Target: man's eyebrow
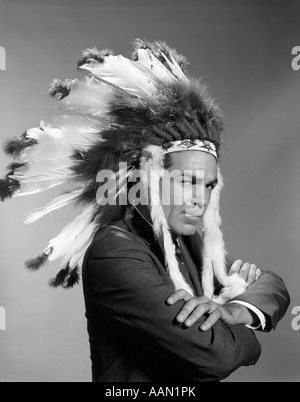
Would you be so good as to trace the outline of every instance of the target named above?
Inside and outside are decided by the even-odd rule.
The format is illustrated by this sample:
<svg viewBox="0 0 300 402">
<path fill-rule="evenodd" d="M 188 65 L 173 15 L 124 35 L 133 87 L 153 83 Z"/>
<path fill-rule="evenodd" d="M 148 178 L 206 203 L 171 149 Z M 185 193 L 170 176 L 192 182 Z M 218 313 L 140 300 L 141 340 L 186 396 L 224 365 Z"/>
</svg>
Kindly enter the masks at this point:
<svg viewBox="0 0 300 402">
<path fill-rule="evenodd" d="M 213 185 L 218 183 L 218 178 L 217 177 L 208 183 L 209 185 Z"/>
<path fill-rule="evenodd" d="M 204 178 L 202 177 L 200 178 L 194 174 L 191 175 L 190 173 L 183 173 L 182 171 L 181 177 L 184 178 L 189 178 L 191 179 L 193 183 L 197 183 L 202 182 Z M 208 185 L 216 185 L 218 183 L 218 179 L 217 177 L 206 184 Z"/>
<path fill-rule="evenodd" d="M 191 178 L 193 183 L 199 183 L 199 181 L 203 182 L 203 177 L 200 178 L 198 177 L 194 174 L 190 174 L 190 172 L 182 172 L 180 176 L 183 178 L 187 178 L 187 177 Z M 218 179 L 217 177 L 206 184 L 208 185 L 216 185 L 218 183 Z"/>
</svg>

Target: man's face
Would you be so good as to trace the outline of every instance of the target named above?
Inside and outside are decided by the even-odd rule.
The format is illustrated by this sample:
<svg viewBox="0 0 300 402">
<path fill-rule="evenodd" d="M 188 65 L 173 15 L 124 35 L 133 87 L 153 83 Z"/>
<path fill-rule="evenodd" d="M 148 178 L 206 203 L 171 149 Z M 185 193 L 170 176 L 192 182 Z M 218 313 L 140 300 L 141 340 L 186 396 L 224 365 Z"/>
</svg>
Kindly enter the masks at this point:
<svg viewBox="0 0 300 402">
<path fill-rule="evenodd" d="M 171 154 L 172 161 L 171 166 L 167 169 L 173 178 L 169 186 L 164 185 L 164 180 L 162 180 L 161 192 L 163 209 L 173 237 L 180 235 L 188 236 L 194 234 L 198 228 L 201 228 L 203 216 L 210 200 L 211 193 L 217 182 L 217 166 L 216 159 L 211 154 L 200 151 L 184 151 Z"/>
</svg>

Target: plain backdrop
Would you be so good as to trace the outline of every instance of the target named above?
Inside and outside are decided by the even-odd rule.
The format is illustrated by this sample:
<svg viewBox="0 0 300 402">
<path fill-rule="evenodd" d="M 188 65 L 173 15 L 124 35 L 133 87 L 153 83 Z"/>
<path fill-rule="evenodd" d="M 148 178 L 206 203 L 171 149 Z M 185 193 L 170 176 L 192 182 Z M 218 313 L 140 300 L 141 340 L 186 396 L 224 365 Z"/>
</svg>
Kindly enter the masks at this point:
<svg viewBox="0 0 300 402">
<path fill-rule="evenodd" d="M 48 87 L 53 78 L 75 78 L 78 74 L 74 65 L 86 47 L 110 48 L 130 58 L 133 39 L 163 40 L 186 56 L 190 63 L 190 74 L 204 76 L 226 117 L 226 140 L 223 150 L 221 167 L 226 181 L 221 200 L 221 212 L 226 245 L 231 256 L 256 264 L 263 269 L 270 269 L 282 276 L 291 295 L 291 307 L 274 332 L 268 334 L 257 333 L 262 346 L 262 356 L 255 366 L 241 368 L 229 377 L 226 381 L 300 381 L 300 331 L 292 330 L 292 308 L 300 305 L 300 242 L 300 182 L 299 136 L 300 72 L 292 69 L 292 48 L 300 44 L 300 2 L 291 0 L 183 0 L 80 0 L 0 0 L 0 45 L 6 49 L 6 71 L 0 71 L 0 139 L 20 134 L 28 128 L 38 126 L 41 117 L 55 112 L 54 103 L 47 95 Z M 47 282 L 59 268 L 55 263 L 36 273 L 30 273 L 24 269 L 24 260 L 37 255 L 44 249 L 47 243 L 77 212 L 70 209 L 60 211 L 30 226 L 25 226 L 21 220 L 24 213 L 35 209 L 56 194 L 58 190 L 52 190 L 45 194 L 16 199 L 0 204 L 0 305 L 7 310 L 7 331 L 0 331 L 0 380 L 17 382 L 58 381 L 91 381 L 89 349 L 81 286 L 69 291 L 48 289 Z M 1 152 L 0 171 L 4 174 L 8 158 Z"/>
</svg>

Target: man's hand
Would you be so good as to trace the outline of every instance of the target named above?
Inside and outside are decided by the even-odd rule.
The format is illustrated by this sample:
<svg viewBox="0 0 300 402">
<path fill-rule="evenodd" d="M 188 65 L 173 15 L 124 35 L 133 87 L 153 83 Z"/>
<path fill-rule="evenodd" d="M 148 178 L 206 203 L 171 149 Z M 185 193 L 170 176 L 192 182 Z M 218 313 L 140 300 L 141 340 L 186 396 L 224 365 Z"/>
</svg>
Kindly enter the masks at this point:
<svg viewBox="0 0 300 402">
<path fill-rule="evenodd" d="M 172 305 L 181 300 L 185 300 L 186 302 L 179 313 L 176 317 L 176 321 L 187 327 L 191 326 L 204 315 L 208 315 L 208 317 L 200 327 L 201 330 L 205 331 L 209 329 L 220 319 L 228 324 L 235 325 L 239 324 L 248 325 L 255 325 L 255 315 L 242 305 L 233 303 L 225 305 L 220 305 L 212 301 L 208 298 L 204 296 L 202 297 L 192 297 L 189 293 L 182 289 L 181 289 L 173 293 L 167 300 L 167 304 Z"/>
<path fill-rule="evenodd" d="M 186 302 L 179 313 L 176 318 L 177 322 L 182 324 L 187 327 L 192 325 L 205 314 L 209 316 L 200 327 L 203 330 L 207 330 L 210 328 L 220 319 L 228 324 L 235 325 L 239 324 L 248 325 L 256 325 L 257 317 L 253 312 L 248 310 L 245 306 L 235 303 L 221 305 L 214 302 L 205 296 L 201 297 L 192 297 L 189 293 L 182 289 L 172 294 L 167 300 L 167 302 L 170 306 L 180 300 L 185 300 Z M 244 263 L 240 260 L 236 260 L 232 265 L 228 273 L 228 275 L 238 274 L 249 285 L 257 280 L 261 275 L 261 271 L 257 268 L 255 264 Z"/>
<path fill-rule="evenodd" d="M 229 270 L 228 275 L 230 276 L 236 273 L 243 279 L 247 282 L 248 286 L 249 285 L 257 280 L 261 275 L 261 270 L 254 264 L 245 263 L 244 264 L 242 260 L 236 260 L 232 265 Z"/>
<path fill-rule="evenodd" d="M 257 280 L 261 275 L 261 271 L 257 268 L 255 264 L 244 263 L 240 260 L 236 260 L 232 265 L 229 270 L 226 282 L 222 288 L 219 294 L 212 297 L 212 300 L 217 303 L 222 305 L 228 303 L 229 301 L 243 293 L 247 287 Z"/>
</svg>

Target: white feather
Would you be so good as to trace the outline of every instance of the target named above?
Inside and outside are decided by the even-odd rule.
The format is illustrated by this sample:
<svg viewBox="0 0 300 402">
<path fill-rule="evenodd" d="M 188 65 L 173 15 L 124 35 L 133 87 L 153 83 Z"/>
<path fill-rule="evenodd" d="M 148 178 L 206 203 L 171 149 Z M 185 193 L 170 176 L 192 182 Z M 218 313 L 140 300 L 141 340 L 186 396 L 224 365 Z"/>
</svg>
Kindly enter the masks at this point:
<svg viewBox="0 0 300 402">
<path fill-rule="evenodd" d="M 74 110 L 83 114 L 88 114 L 99 117 L 105 117 L 110 108 L 109 109 L 109 104 L 114 92 L 114 89 L 106 83 L 94 77 L 86 76 L 81 79 L 76 79 L 72 81 L 70 94 L 63 98 L 57 104 L 58 108 Z"/>
<path fill-rule="evenodd" d="M 61 143 L 65 143 L 69 145 L 73 145 L 71 143 L 80 144 L 92 145 L 96 141 L 99 136 L 100 131 L 106 128 L 106 125 L 104 124 L 98 119 L 89 118 L 85 116 L 73 115 L 55 115 L 53 116 L 49 116 L 41 121 L 41 127 L 46 131 L 53 129 L 60 129 L 63 133 L 59 133 L 59 137 L 57 138 Z M 51 134 L 51 131 L 48 133 Z"/>
<path fill-rule="evenodd" d="M 153 96 L 157 91 L 153 82 L 153 76 L 151 72 L 140 63 L 132 61 L 122 56 L 110 56 L 112 55 L 106 57 L 104 63 L 98 63 L 84 64 L 81 68 L 88 70 L 97 77 L 115 86 L 120 88 L 133 95 L 140 97 Z"/>
<path fill-rule="evenodd" d="M 16 179 L 18 180 L 23 178 L 25 182 L 27 179 L 34 179 L 36 178 L 42 180 L 51 180 L 51 176 L 52 172 L 54 176 L 59 175 L 61 171 L 65 174 L 65 170 L 74 165 L 74 162 L 68 158 L 60 158 L 56 159 L 44 160 L 29 162 L 23 166 L 16 168 L 14 172 L 14 176 L 18 178 Z"/>
<path fill-rule="evenodd" d="M 125 168 L 119 169 L 118 173 L 116 174 L 116 178 L 118 185 L 119 189 L 116 193 L 115 198 L 119 197 L 119 202 L 120 202 L 124 201 L 124 205 L 127 204 L 127 189 L 128 189 L 127 185 L 128 179 L 135 170 L 135 168 L 133 167 L 129 169 L 127 167 L 127 163 Z"/>
<path fill-rule="evenodd" d="M 33 163 L 29 163 L 15 170 L 14 174 L 9 176 L 11 179 L 19 181 L 21 185 L 20 189 L 14 194 L 14 197 L 35 194 L 65 183 L 75 176 L 73 171 L 69 169 L 72 165 L 72 161 L 66 161 L 66 159 L 62 159 L 58 160 L 42 161 Z"/>
<path fill-rule="evenodd" d="M 72 269 L 78 266 L 81 268 L 84 255 L 87 249 L 91 243 L 94 237 L 96 231 L 99 227 L 93 222 L 86 226 L 86 227 L 82 233 L 75 239 L 72 245 L 72 248 L 68 249 L 61 261 L 61 267 L 65 267 L 68 263 L 71 269 Z"/>
<path fill-rule="evenodd" d="M 92 119 L 84 118 L 80 116 L 58 115 L 43 119 L 40 123 L 41 128 L 33 128 L 27 131 L 27 137 L 34 139 L 39 143 L 46 144 L 53 144 L 71 146 L 75 145 L 86 147 L 84 146 L 92 145 L 99 137 L 98 132 L 104 128 L 103 126 L 99 127 L 99 123 Z"/>
<path fill-rule="evenodd" d="M 47 249 L 52 249 L 52 253 L 49 257 L 49 261 L 53 261 L 64 258 L 67 255 L 72 255 L 78 252 L 78 243 L 79 241 L 80 245 L 81 240 L 86 240 L 83 235 L 85 231 L 90 224 L 94 213 L 94 205 L 83 208 L 84 209 L 73 221 L 63 228 L 61 232 L 54 238 L 48 243 Z M 78 238 L 80 239 L 76 242 Z"/>
<path fill-rule="evenodd" d="M 16 169 L 13 175 L 10 176 L 11 178 L 20 182 L 21 184 L 28 183 L 45 182 L 54 180 L 65 181 L 74 176 L 74 172 L 70 168 L 75 163 L 71 160 L 65 159 L 58 159 L 56 160 L 48 160 L 31 163 L 27 163 L 27 164 Z"/>
<path fill-rule="evenodd" d="M 43 130 L 38 128 L 34 128 L 27 131 L 27 137 L 37 140 L 39 143 L 26 149 L 22 152 L 19 158 L 19 163 L 38 162 L 48 160 L 55 160 L 64 159 L 69 162 L 75 149 L 86 150 L 98 141 L 100 141 L 99 137 L 98 130 L 92 122 L 79 117 L 65 116 L 58 116 L 48 120 L 44 120 L 40 123 Z"/>
<path fill-rule="evenodd" d="M 87 150 L 97 142 L 102 141 L 99 137 L 99 125 L 95 120 L 76 116 L 70 116 L 62 115 L 42 120 L 41 124 L 41 128 L 33 128 L 27 131 L 27 137 L 38 141 L 38 144 L 23 150 L 17 162 L 26 164 L 14 170 L 14 174 L 9 178 L 20 181 L 21 187 L 14 196 L 20 196 L 34 194 L 43 191 L 64 183 L 76 176 L 70 168 L 75 164 L 71 157 L 76 149 L 83 150 Z"/>
<path fill-rule="evenodd" d="M 53 180 L 46 182 L 22 183 L 21 189 L 16 192 L 13 196 L 14 197 L 24 196 L 36 194 L 50 189 L 63 184 L 65 183 L 65 179 L 61 180 L 55 179 L 57 180 Z"/>
<path fill-rule="evenodd" d="M 151 71 L 157 78 L 163 82 L 168 83 L 172 83 L 175 79 L 171 72 L 153 55 L 149 49 L 138 49 L 138 61 Z"/>
<path fill-rule="evenodd" d="M 38 220 L 44 216 L 56 210 L 64 207 L 68 205 L 74 201 L 74 199 L 80 195 L 83 189 L 79 189 L 62 195 L 58 197 L 57 197 L 51 201 L 46 205 L 36 210 L 36 211 L 26 215 L 27 216 L 23 219 L 25 224 L 29 224 L 34 222 Z"/>
<path fill-rule="evenodd" d="M 166 57 L 164 53 L 161 53 L 171 70 L 175 77 L 184 82 L 188 83 L 189 81 L 183 72 L 179 65 L 171 54 L 170 55 L 170 60 Z"/>
</svg>

